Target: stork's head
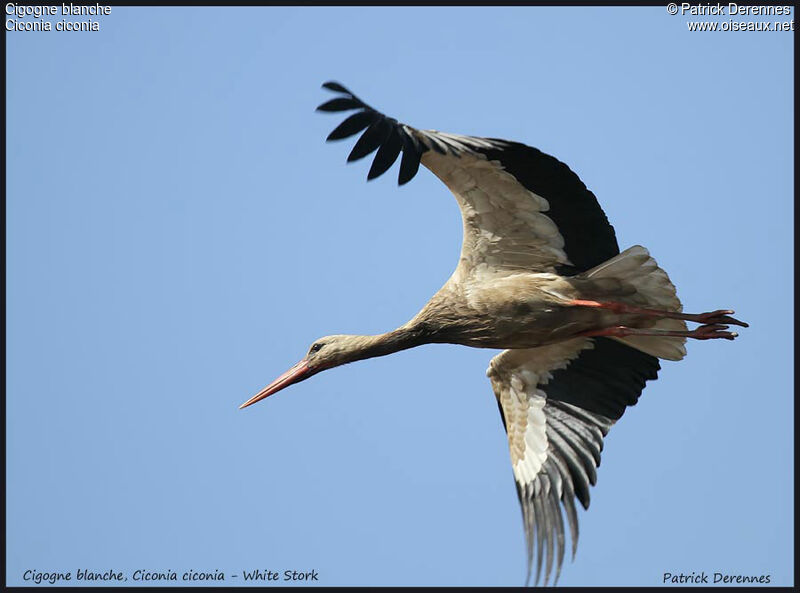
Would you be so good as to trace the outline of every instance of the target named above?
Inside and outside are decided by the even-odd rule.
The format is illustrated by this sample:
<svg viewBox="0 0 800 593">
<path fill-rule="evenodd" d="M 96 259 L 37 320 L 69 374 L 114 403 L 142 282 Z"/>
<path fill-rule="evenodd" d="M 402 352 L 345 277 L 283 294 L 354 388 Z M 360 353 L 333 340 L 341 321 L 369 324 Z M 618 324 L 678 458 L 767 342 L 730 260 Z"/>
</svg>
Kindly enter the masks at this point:
<svg viewBox="0 0 800 593">
<path fill-rule="evenodd" d="M 373 336 L 333 335 L 318 339 L 311 345 L 305 357 L 245 403 L 241 405 L 240 409 L 251 405 L 293 384 L 304 380 L 321 371 L 368 357 L 370 347 L 374 341 Z"/>
</svg>

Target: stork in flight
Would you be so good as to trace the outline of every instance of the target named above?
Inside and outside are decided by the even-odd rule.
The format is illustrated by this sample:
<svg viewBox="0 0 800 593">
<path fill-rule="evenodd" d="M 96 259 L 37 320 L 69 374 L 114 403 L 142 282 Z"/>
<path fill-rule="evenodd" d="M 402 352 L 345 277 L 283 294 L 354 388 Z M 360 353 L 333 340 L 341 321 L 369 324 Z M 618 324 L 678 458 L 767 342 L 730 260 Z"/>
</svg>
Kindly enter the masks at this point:
<svg viewBox="0 0 800 593">
<path fill-rule="evenodd" d="M 565 164 L 537 149 L 515 142 L 417 129 L 381 114 L 335 81 L 322 86 L 341 95 L 320 105 L 317 110 L 331 112 L 357 110 L 330 133 L 327 140 L 340 140 L 364 131 L 349 155 L 348 163 L 378 150 L 367 177 L 371 180 L 388 170 L 402 152 L 398 184 L 405 184 L 415 176 L 421 163 L 444 182 L 456 197 L 463 218 L 463 242 L 458 265 L 449 279 L 413 319 L 389 333 L 372 336 L 334 335 L 315 340 L 302 360 L 241 406 L 246 407 L 325 369 L 430 343 L 446 343 L 505 350 L 492 359 L 487 371 L 506 431 L 527 544 L 528 581 L 535 556 L 537 584 L 545 555 L 545 585 L 555 563 L 557 583 L 565 551 L 565 514 L 574 558 L 579 536 L 575 499 L 588 508 L 605 435 L 627 407 L 636 403 L 647 380 L 657 379 L 658 358 L 677 361 L 685 357 L 685 339 L 735 339 L 728 325 L 748 326 L 725 309 L 699 314 L 684 314 L 673 284 L 644 247 L 633 246 L 620 253 L 613 229 L 594 196 Z M 689 331 L 685 321 L 697 322 L 700 326 Z"/>
</svg>

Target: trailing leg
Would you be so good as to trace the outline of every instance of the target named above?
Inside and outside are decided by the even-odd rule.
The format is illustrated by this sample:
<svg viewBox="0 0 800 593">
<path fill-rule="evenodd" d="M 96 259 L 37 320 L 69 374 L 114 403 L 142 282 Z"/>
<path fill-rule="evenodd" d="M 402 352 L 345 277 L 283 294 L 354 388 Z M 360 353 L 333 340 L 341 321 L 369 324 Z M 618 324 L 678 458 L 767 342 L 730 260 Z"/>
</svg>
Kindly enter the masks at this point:
<svg viewBox="0 0 800 593">
<path fill-rule="evenodd" d="M 578 306 L 593 307 L 605 309 L 621 314 L 630 314 L 661 318 L 677 319 L 696 322 L 704 325 L 725 324 L 737 325 L 743 327 L 749 327 L 748 324 L 729 316 L 736 313 L 732 310 L 719 310 L 698 314 L 692 314 L 639 307 L 612 301 L 603 302 L 577 299 L 570 301 L 571 305 Z"/>
<path fill-rule="evenodd" d="M 715 339 L 719 338 L 733 340 L 739 335 L 735 332 L 727 332 L 728 326 L 720 324 L 705 324 L 693 330 L 681 331 L 635 328 L 623 326 L 617 326 L 583 332 L 580 335 L 587 337 L 594 337 L 599 336 L 621 338 L 629 336 L 649 336 L 693 338 L 698 340 Z"/>
</svg>

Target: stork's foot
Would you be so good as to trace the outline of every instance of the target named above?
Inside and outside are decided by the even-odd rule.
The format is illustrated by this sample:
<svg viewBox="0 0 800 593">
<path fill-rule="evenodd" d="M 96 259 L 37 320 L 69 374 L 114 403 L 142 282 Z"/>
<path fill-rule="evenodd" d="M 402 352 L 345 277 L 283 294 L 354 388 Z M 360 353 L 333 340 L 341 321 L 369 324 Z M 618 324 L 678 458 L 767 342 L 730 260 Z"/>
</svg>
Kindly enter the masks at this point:
<svg viewBox="0 0 800 593">
<path fill-rule="evenodd" d="M 733 340 L 739 335 L 735 332 L 723 331 L 728 329 L 727 325 L 716 323 L 703 325 L 687 333 L 689 334 L 686 336 L 701 340 L 722 338 L 723 339 Z"/>
<path fill-rule="evenodd" d="M 743 327 L 748 327 L 750 326 L 746 323 L 729 316 L 736 312 L 732 310 L 715 310 L 717 311 L 703 313 L 691 316 L 694 319 L 689 319 L 699 323 L 711 325 L 720 324 L 726 324 L 735 325 Z"/>
</svg>

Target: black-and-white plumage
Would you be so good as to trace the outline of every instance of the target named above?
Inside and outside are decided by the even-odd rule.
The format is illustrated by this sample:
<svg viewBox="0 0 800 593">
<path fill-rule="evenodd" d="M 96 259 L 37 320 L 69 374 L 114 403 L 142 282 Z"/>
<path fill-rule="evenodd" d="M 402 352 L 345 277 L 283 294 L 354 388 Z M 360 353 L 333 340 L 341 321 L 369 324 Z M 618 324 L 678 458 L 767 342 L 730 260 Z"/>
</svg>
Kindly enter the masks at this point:
<svg viewBox="0 0 800 593">
<path fill-rule="evenodd" d="M 535 558 L 537 582 L 545 551 L 547 581 L 555 561 L 557 581 L 564 555 L 565 524 L 560 508 L 564 507 L 574 555 L 577 546 L 578 526 L 574 503 L 576 497 L 585 509 L 589 507 L 589 485 L 594 485 L 605 435 L 627 406 L 635 404 L 647 380 L 657 379 L 658 359 L 611 338 L 579 338 L 539 348 L 506 350 L 492 360 L 487 373 L 491 380 L 508 435 L 516 486 L 522 508 L 528 546 L 529 572 Z M 494 203 L 486 204 L 485 220 L 478 227 L 495 233 L 499 261 L 492 261 L 492 269 L 522 269 L 571 275 L 584 272 L 620 253 L 614 231 L 592 193 L 565 164 L 533 147 L 504 140 L 464 136 L 414 128 L 382 115 L 338 83 L 328 82 L 322 86 L 345 95 L 320 105 L 322 111 L 358 110 L 328 135 L 328 140 L 341 139 L 364 131 L 347 160 L 357 160 L 378 149 L 367 178 L 371 179 L 387 171 L 402 152 L 398 184 L 407 183 L 417 172 L 420 160 L 430 161 L 432 171 L 443 180 L 458 197 L 463 213 L 479 209 L 460 196 L 471 181 L 445 162 L 457 156 L 482 177 L 480 187 L 495 187 Z M 525 199 L 530 203 L 533 222 L 519 225 L 520 240 L 509 250 L 508 241 L 516 222 L 510 214 L 526 214 Z M 475 248 L 470 242 L 470 219 L 465 214 L 465 245 L 461 260 L 479 252 L 483 260 L 492 247 Z"/>
<path fill-rule="evenodd" d="M 549 578 L 554 557 L 557 581 L 564 556 L 565 532 L 560 506 L 564 507 L 571 537 L 573 559 L 576 551 L 579 531 L 574 502 L 575 497 L 588 510 L 590 499 L 589 487 L 595 485 L 603 447 L 603 438 L 628 405 L 635 404 L 647 380 L 656 379 L 660 364 L 656 358 L 608 338 L 578 338 L 549 346 L 530 349 L 507 350 L 493 359 L 487 372 L 493 386 L 508 435 L 514 473 L 523 514 L 528 550 L 529 572 L 536 552 L 537 582 L 544 550 L 546 554 L 545 584 Z"/>
<path fill-rule="evenodd" d="M 375 336 L 334 335 L 317 340 L 302 360 L 244 404 L 243 408 L 319 371 L 427 343 L 448 343 L 505 350 L 491 360 L 488 372 L 508 437 L 513 472 L 522 509 L 528 550 L 528 578 L 535 560 L 537 584 L 544 564 L 546 584 L 554 567 L 557 582 L 564 556 L 566 531 L 570 531 L 573 556 L 579 539 L 575 499 L 588 509 L 591 487 L 596 482 L 604 436 L 628 406 L 635 404 L 647 380 L 657 379 L 660 358 L 677 361 L 685 356 L 685 339 L 736 338 L 723 324 L 747 325 L 729 316 L 730 309 L 698 314 L 684 314 L 673 284 L 644 247 L 633 246 L 620 253 L 615 234 L 594 195 L 564 163 L 534 148 L 515 142 L 416 129 L 378 112 L 337 82 L 327 82 L 322 86 L 341 95 L 319 106 L 320 111 L 353 111 L 327 138 L 334 141 L 361 133 L 347 159 L 351 162 L 377 151 L 368 174 L 368 180 L 385 173 L 402 153 L 398 182 L 404 185 L 424 166 L 450 188 L 460 207 L 463 224 L 463 242 L 458 264 L 448 281 L 410 321 L 395 330 Z M 689 332 L 685 320 L 704 324 Z"/>
<path fill-rule="evenodd" d="M 368 175 L 370 180 L 386 172 L 402 152 L 398 182 L 401 186 L 416 176 L 422 156 L 430 152 L 445 156 L 468 156 L 471 162 L 486 161 L 487 171 L 497 176 L 498 198 L 503 196 L 501 172 L 507 173 L 508 193 L 518 203 L 507 211 L 518 210 L 528 202 L 540 212 L 547 212 L 547 218 L 554 223 L 570 263 L 555 266 L 560 273 L 574 273 L 586 270 L 605 261 L 620 252 L 614 231 L 593 194 L 566 164 L 535 148 L 519 143 L 493 138 L 483 138 L 445 133 L 433 130 L 419 130 L 384 115 L 371 107 L 338 83 L 328 81 L 323 87 L 346 95 L 319 105 L 319 111 L 357 110 L 331 132 L 326 140 L 340 140 L 364 131 L 347 158 L 349 163 L 377 151 Z M 436 163 L 448 161 L 430 155 L 432 173 L 440 177 L 446 175 Z M 535 252 L 522 254 L 530 261 Z"/>
</svg>

